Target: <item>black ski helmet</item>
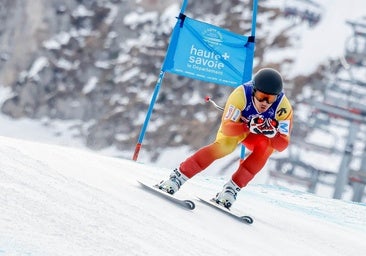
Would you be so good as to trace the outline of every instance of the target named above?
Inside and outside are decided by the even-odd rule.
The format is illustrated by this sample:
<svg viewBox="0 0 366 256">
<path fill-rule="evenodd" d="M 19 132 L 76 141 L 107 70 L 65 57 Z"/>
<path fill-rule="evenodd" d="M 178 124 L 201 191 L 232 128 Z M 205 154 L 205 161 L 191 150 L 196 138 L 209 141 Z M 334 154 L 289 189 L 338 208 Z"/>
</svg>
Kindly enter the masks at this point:
<svg viewBox="0 0 366 256">
<path fill-rule="evenodd" d="M 271 68 L 262 68 L 254 75 L 253 84 L 254 89 L 268 94 L 277 95 L 282 92 L 283 86 L 282 77 L 279 72 Z"/>
</svg>

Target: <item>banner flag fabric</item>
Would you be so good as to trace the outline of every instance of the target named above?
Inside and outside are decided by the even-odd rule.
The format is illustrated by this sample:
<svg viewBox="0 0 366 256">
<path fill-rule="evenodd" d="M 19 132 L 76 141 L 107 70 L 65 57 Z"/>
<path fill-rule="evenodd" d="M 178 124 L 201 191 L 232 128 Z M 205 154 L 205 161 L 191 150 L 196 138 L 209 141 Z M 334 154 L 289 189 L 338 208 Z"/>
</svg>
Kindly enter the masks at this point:
<svg viewBox="0 0 366 256">
<path fill-rule="evenodd" d="M 236 87 L 251 79 L 252 68 L 252 64 L 254 56 L 254 47 L 255 45 L 253 36 L 245 36 L 237 34 L 225 29 L 200 21 L 192 19 L 181 13 L 175 25 L 162 70 L 179 75 L 205 81 L 229 86 Z"/>
</svg>

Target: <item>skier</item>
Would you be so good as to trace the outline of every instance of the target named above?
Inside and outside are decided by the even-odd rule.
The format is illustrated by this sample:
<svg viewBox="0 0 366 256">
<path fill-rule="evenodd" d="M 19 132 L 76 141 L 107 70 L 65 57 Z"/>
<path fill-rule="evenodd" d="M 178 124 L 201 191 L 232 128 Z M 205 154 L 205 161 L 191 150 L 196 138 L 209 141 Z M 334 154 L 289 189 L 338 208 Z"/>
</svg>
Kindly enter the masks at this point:
<svg viewBox="0 0 366 256">
<path fill-rule="evenodd" d="M 285 150 L 289 144 L 293 113 L 291 105 L 289 101 L 283 92 L 283 82 L 280 73 L 273 69 L 269 68 L 262 68 L 254 75 L 253 80 L 238 87 L 230 94 L 225 106 L 221 124 L 217 133 L 216 139 L 213 143 L 201 148 L 180 164 L 179 168 L 174 169 L 168 179 L 159 183 L 158 188 L 168 193 L 172 194 L 176 193 L 183 184 L 189 179 L 206 168 L 216 160 L 225 156 L 233 152 L 240 142 L 251 152 L 246 159 L 240 161 L 238 169 L 233 174 L 231 178 L 223 187 L 222 191 L 216 195 L 215 200 L 217 203 L 229 209 L 236 199 L 238 192 L 249 183 L 258 172 L 262 169 L 273 152 Z"/>
</svg>

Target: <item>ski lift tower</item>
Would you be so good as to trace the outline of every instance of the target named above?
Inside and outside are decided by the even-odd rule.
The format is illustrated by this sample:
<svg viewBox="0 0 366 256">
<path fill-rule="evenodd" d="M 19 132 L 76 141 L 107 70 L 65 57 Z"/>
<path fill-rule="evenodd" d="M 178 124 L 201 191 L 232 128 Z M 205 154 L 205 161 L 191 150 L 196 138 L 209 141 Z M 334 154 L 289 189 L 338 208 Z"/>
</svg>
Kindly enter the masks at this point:
<svg viewBox="0 0 366 256">
<path fill-rule="evenodd" d="M 332 117 L 341 118 L 349 121 L 349 125 L 348 130 L 349 130 L 343 155 L 336 178 L 334 189 L 333 198 L 337 199 L 341 199 L 345 188 L 349 181 L 350 171 L 349 167 L 351 162 L 355 144 L 357 139 L 357 136 L 360 130 L 360 124 L 366 123 L 366 110 L 364 113 L 358 110 L 341 108 L 335 105 L 318 102 L 313 101 L 312 104 L 315 108 L 322 112 L 334 116 Z M 363 188 L 359 186 L 358 191 L 354 191 L 354 198 L 362 198 L 364 187 Z"/>
</svg>

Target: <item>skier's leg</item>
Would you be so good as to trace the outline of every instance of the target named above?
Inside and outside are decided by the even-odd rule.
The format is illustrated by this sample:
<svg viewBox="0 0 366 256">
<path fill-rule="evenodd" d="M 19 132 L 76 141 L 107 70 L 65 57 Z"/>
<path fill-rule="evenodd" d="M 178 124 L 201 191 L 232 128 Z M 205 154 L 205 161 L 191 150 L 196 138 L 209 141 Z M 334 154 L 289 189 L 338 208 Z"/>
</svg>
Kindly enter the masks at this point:
<svg viewBox="0 0 366 256">
<path fill-rule="evenodd" d="M 241 161 L 239 167 L 235 173 L 233 174 L 232 179 L 240 188 L 245 187 L 264 166 L 270 156 L 274 151 L 274 150 L 271 146 L 270 140 L 266 137 L 261 135 L 251 134 L 242 142 L 248 149 L 252 151 L 250 155 L 246 159 Z"/>
<path fill-rule="evenodd" d="M 180 164 L 179 168 L 177 168 L 170 174 L 169 179 L 163 181 L 159 184 L 159 188 L 171 194 L 173 194 L 178 191 L 180 187 L 184 184 L 184 182 L 191 178 L 195 175 L 209 166 L 215 160 L 225 156 L 230 153 L 234 151 L 238 143 L 239 138 L 235 137 L 229 137 L 223 136 L 220 131 L 215 141 L 211 144 L 200 149 L 195 153 Z"/>
<path fill-rule="evenodd" d="M 205 169 L 210 165 L 216 160 L 225 156 L 233 152 L 237 148 L 238 141 L 236 137 L 220 137 L 213 143 L 198 150 L 198 151 L 181 163 L 179 169 L 184 174 L 189 178 L 193 177 L 195 175 Z"/>
<path fill-rule="evenodd" d="M 249 134 L 243 142 L 246 147 L 252 152 L 245 160 L 241 160 L 238 168 L 236 172 L 232 175 L 232 179 L 224 185 L 222 191 L 216 195 L 216 202 L 226 207 L 226 208 L 230 208 L 235 201 L 238 193 L 242 187 L 246 186 L 251 179 L 262 169 L 269 157 L 273 153 L 273 148 L 271 147 L 269 139 L 261 135 Z"/>
</svg>

